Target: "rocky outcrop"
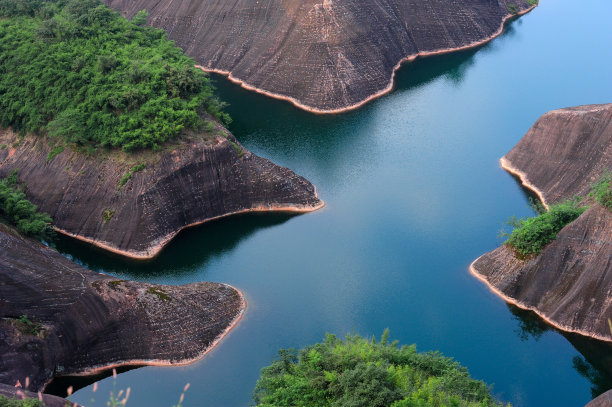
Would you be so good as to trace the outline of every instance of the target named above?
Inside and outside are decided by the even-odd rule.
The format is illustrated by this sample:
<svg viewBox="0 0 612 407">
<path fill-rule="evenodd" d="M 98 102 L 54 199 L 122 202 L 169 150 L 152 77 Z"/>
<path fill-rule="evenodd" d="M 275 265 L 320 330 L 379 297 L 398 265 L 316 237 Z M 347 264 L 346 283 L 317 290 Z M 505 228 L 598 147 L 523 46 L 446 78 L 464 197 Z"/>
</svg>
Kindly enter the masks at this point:
<svg viewBox="0 0 612 407">
<path fill-rule="evenodd" d="M 450 2 L 446 0 L 277 0 L 254 1 L 248 0 L 227 1 L 220 0 L 102 0 L 131 19 L 138 10 L 146 9 L 150 14 L 149 23 L 168 32 L 169 36 L 206 70 L 224 73 L 247 88 L 289 101 L 302 108 L 316 112 L 336 112 L 357 107 L 371 99 L 391 90 L 394 73 L 402 62 L 423 56 L 469 48 L 482 44 L 501 33 L 505 20 L 514 14 L 522 14 L 532 8 L 527 0 L 467 0 Z"/>
<path fill-rule="evenodd" d="M 192 135 L 158 152 L 147 151 L 133 154 L 98 151 L 93 154 L 66 148 L 54 157 L 51 147 L 45 138 L 32 136 L 19 137 L 10 130 L 0 130 L 0 163 L 0 176 L 5 176 L 17 168 L 19 180 L 27 186 L 27 198 L 53 217 L 55 227 L 61 232 L 125 256 L 144 259 L 154 257 L 181 229 L 220 217 L 243 212 L 264 211 L 307 212 L 321 207 L 323 203 L 317 196 L 314 186 L 288 169 L 278 166 L 245 150 L 231 135 L 219 128 L 213 136 Z M 140 171 L 135 171 L 141 163 L 146 166 Z"/>
<path fill-rule="evenodd" d="M 609 390 L 591 401 L 584 407 L 612 407 L 612 390 Z"/>
<path fill-rule="evenodd" d="M 515 257 L 513 250 L 505 245 L 480 257 L 470 267 L 471 272 L 507 301 L 535 312 L 551 324 L 563 330 L 589 336 L 601 340 L 612 341 L 612 335 L 608 319 L 612 317 L 612 212 L 591 200 L 591 207 L 577 219 L 559 232 L 556 239 L 539 254 L 522 260 Z M 519 176 L 525 185 L 535 191 L 547 203 L 587 194 L 591 183 L 600 177 L 605 169 L 612 167 L 612 105 L 593 105 L 560 110 L 548 113 L 538 120 L 516 147 L 502 159 L 502 165 Z"/>
<path fill-rule="evenodd" d="M 0 224 L 0 383 L 14 385 L 18 380 L 23 385 L 29 377 L 29 389 L 35 392 L 43 389 L 54 377 L 93 374 L 112 367 L 123 366 L 186 364 L 203 357 L 238 321 L 245 309 L 245 302 L 240 292 L 232 287 L 224 284 L 202 282 L 180 286 L 155 285 L 121 280 L 90 271 L 71 262 L 55 251 L 37 242 L 23 238 Z"/>
<path fill-rule="evenodd" d="M 589 192 L 590 184 L 598 179 L 606 169 L 612 168 L 612 104 L 602 104 L 573 107 L 551 111 L 540 117 L 527 133 L 512 150 L 501 159 L 502 167 L 520 178 L 523 184 L 536 192 L 544 203 L 554 202 L 578 195 L 583 196 Z"/>
</svg>

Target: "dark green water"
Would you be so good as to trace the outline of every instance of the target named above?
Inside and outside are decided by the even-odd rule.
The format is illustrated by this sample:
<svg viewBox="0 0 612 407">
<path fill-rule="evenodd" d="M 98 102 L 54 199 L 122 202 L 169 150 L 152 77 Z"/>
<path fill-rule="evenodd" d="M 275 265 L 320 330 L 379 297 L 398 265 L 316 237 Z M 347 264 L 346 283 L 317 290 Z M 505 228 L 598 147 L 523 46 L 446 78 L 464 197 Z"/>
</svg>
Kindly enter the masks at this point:
<svg viewBox="0 0 612 407">
<path fill-rule="evenodd" d="M 590 400 L 593 392 L 612 388 L 611 348 L 577 336 L 565 336 L 547 327 L 531 314 L 509 307 L 468 273 L 468 266 L 477 256 L 498 246 L 497 232 L 508 216 L 531 214 L 526 194 L 512 177 L 499 168 L 498 159 L 516 143 L 540 115 L 549 110 L 574 105 L 612 101 L 612 24 L 612 3 L 608 0 L 546 0 L 533 12 L 510 24 L 503 36 L 475 51 L 421 60 L 400 69 L 394 92 L 358 110 L 344 115 L 318 116 L 300 111 L 287 104 L 250 93 L 218 78 L 221 97 L 231 103 L 232 131 L 247 148 L 310 179 L 328 205 L 318 212 L 295 217 L 279 215 L 240 216 L 216 222 L 183 233 L 155 260 L 144 264 L 126 261 L 69 240 L 59 242 L 60 251 L 95 270 L 137 280 L 175 284 L 209 280 L 229 283 L 243 290 L 250 305 L 242 323 L 202 361 L 183 368 L 141 368 L 118 375 L 117 388 L 132 387 L 131 406 L 169 406 L 176 403 L 184 383 L 192 383 L 184 406 L 247 406 L 261 367 L 267 365 L 280 347 L 300 347 L 321 340 L 325 333 L 379 335 L 386 326 L 401 343 L 416 343 L 421 350 L 437 349 L 468 367 L 472 375 L 494 385 L 494 394 L 516 406 L 581 406 Z M 104 406 L 113 378 L 102 381 L 95 405 Z M 91 387 L 78 391 L 73 400 L 89 404 Z"/>
</svg>

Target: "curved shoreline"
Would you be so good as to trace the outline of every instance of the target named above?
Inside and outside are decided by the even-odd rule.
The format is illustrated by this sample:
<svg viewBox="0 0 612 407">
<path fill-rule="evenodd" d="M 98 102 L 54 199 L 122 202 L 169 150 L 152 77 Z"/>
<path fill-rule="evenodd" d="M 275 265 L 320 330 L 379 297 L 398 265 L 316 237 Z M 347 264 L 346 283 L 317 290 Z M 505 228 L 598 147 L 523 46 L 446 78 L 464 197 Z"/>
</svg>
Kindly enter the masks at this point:
<svg viewBox="0 0 612 407">
<path fill-rule="evenodd" d="M 393 90 L 394 86 L 394 81 L 396 73 L 403 63 L 410 62 L 420 57 L 424 57 L 447 54 L 452 52 L 463 51 L 475 48 L 484 44 L 494 39 L 503 33 L 506 22 L 512 18 L 519 17 L 533 10 L 537 4 L 515 14 L 509 14 L 504 17 L 498 30 L 490 36 L 480 41 L 478 41 L 456 48 L 447 48 L 434 51 L 425 51 L 410 55 L 401 59 L 395 66 L 392 71 L 391 77 L 387 87 L 369 96 L 361 101 L 343 108 L 331 109 L 321 109 L 304 104 L 294 97 L 279 94 L 261 89 L 233 76 L 231 71 L 205 67 L 197 64 L 194 66 L 207 72 L 220 74 L 226 76 L 229 81 L 239 85 L 243 88 L 272 98 L 289 102 L 295 106 L 310 113 L 319 114 L 338 114 L 354 110 L 359 108 L 373 100 L 385 95 Z"/>
<path fill-rule="evenodd" d="M 536 194 L 538 198 L 542 203 L 544 207 L 548 210 L 549 209 L 549 205 L 543 195 L 543 192 L 530 182 L 525 172 L 521 171 L 513 166 L 508 159 L 504 157 L 500 158 L 500 162 L 501 168 L 520 179 L 522 186 L 526 187 Z"/>
<path fill-rule="evenodd" d="M 505 301 L 522 309 L 528 310 L 535 313 L 548 324 L 555 328 L 566 332 L 578 334 L 606 342 L 612 342 L 612 338 L 608 337 L 604 337 L 595 333 L 590 332 L 577 329 L 554 322 L 545 314 L 540 311 L 535 307 L 527 305 L 513 298 L 508 296 L 494 286 L 482 275 L 474 268 L 474 265 L 484 254 L 472 262 L 469 267 L 469 272 L 488 287 L 490 291 Z"/>
<path fill-rule="evenodd" d="M 174 362 L 170 360 L 163 360 L 155 359 L 149 360 L 135 359 L 117 362 L 111 364 L 94 366 L 82 371 L 63 376 L 57 376 L 46 382 L 43 388 L 43 393 L 46 388 L 55 378 L 64 377 L 83 377 L 97 375 L 112 369 L 123 367 L 136 367 L 153 366 L 172 367 L 185 366 L 201 360 L 203 358 L 218 345 L 220 341 L 226 337 L 238 324 L 242 320 L 247 308 L 247 301 L 242 291 L 228 284 L 220 283 L 237 291 L 241 300 L 240 310 L 230 323 L 211 343 L 206 349 L 193 358 Z"/>
<path fill-rule="evenodd" d="M 277 213 L 307 213 L 315 211 L 325 206 L 325 202 L 319 199 L 320 203 L 317 205 L 309 207 L 281 206 L 260 206 L 224 214 L 209 218 L 183 226 L 160 239 L 158 243 L 151 246 L 146 250 L 138 251 L 122 250 L 109 244 L 76 234 L 54 226 L 55 231 L 69 237 L 73 238 L 100 248 L 121 256 L 136 260 L 150 260 L 156 257 L 163 249 L 167 245 L 183 230 L 216 220 L 234 215 L 249 213 L 260 213 L 264 212 Z M 318 197 L 315 190 L 315 196 Z"/>
</svg>

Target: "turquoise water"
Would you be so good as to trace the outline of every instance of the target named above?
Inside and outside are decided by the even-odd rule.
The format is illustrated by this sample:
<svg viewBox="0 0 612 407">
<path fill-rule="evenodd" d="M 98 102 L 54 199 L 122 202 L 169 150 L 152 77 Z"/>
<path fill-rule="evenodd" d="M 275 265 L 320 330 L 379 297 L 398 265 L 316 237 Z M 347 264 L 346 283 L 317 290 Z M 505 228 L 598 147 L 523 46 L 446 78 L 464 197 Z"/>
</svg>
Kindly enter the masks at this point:
<svg viewBox="0 0 612 407">
<path fill-rule="evenodd" d="M 526 193 L 512 177 L 499 168 L 498 159 L 514 145 L 542 113 L 555 108 L 612 101 L 612 26 L 609 22 L 612 6 L 610 0 L 544 0 L 535 11 L 511 23 L 503 35 L 479 50 L 415 61 L 398 71 L 395 91 L 356 111 L 334 116 L 309 115 L 285 103 L 253 94 L 216 76 L 220 95 L 231 104 L 232 131 L 247 148 L 302 175 L 315 184 L 327 207 L 303 216 L 265 215 L 239 216 L 214 222 L 181 234 L 156 260 L 142 264 L 125 260 L 65 239 L 58 244 L 60 251 L 95 270 L 142 281 L 176 284 L 207 280 L 229 283 L 243 290 L 250 305 L 244 319 L 232 333 L 203 360 L 185 368 L 146 367 L 118 375 L 117 388 L 132 387 L 131 406 L 170 406 L 176 403 L 185 383 L 191 382 L 184 406 L 247 406 L 261 368 L 268 364 L 280 347 L 301 347 L 321 340 L 325 333 L 379 335 L 389 326 L 391 337 L 424 350 L 437 349 L 468 367 L 472 375 L 494 385 L 494 395 L 517 406 L 581 406 L 590 400 L 593 392 L 612 388 L 612 363 L 605 357 L 612 354 L 607 346 L 575 336 L 565 336 L 547 327 L 531 314 L 509 307 L 467 272 L 469 264 L 481 254 L 498 246 L 497 232 L 509 216 L 531 214 Z M 113 379 L 102 380 L 94 405 L 104 406 Z M 90 405 L 91 386 L 76 393 L 74 400 Z"/>
</svg>

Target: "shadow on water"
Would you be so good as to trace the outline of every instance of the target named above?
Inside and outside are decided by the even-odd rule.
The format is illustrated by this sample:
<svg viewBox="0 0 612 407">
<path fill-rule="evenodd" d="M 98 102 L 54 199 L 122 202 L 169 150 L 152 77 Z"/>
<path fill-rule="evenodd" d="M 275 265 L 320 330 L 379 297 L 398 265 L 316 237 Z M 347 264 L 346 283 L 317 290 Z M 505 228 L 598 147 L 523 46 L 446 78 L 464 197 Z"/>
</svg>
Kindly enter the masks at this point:
<svg viewBox="0 0 612 407">
<path fill-rule="evenodd" d="M 74 392 L 113 375 L 113 369 L 108 369 L 98 374 L 86 376 L 66 376 L 54 378 L 44 389 L 45 393 L 64 398 L 68 396 L 68 388 L 72 387 Z M 118 374 L 142 367 L 143 366 L 131 366 L 127 367 L 119 367 L 115 369 Z"/>
<path fill-rule="evenodd" d="M 78 240 L 63 236 L 58 236 L 55 245 L 59 252 L 91 270 L 115 273 L 137 280 L 147 280 L 147 278 L 174 275 L 186 275 L 198 272 L 213 258 L 233 249 L 241 242 L 261 230 L 283 224 L 295 215 L 282 213 L 253 213 L 235 215 L 206 223 L 183 231 L 165 247 L 159 255 L 153 259 L 142 261 L 125 258 L 108 252 Z"/>
<path fill-rule="evenodd" d="M 572 358 L 572 366 L 579 374 L 587 379 L 591 384 L 591 393 L 594 398 L 612 388 L 612 343 L 592 339 L 582 335 L 561 331 L 548 324 L 532 311 L 522 309 L 510 304 L 506 304 L 509 310 L 518 324 L 516 331 L 517 334 L 522 341 L 527 341 L 531 339 L 538 341 L 546 331 L 551 331 L 558 332 L 568 340 L 581 355 L 577 355 Z"/>
</svg>

